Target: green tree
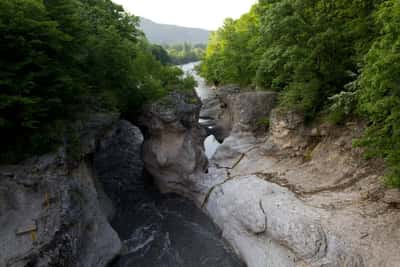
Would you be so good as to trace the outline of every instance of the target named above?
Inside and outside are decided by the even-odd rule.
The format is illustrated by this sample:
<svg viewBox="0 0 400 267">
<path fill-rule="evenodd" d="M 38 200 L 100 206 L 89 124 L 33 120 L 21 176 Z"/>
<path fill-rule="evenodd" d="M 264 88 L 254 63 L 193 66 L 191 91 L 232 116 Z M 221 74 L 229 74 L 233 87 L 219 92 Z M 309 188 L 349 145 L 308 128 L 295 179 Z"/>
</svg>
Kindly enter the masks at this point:
<svg viewBox="0 0 400 267">
<path fill-rule="evenodd" d="M 201 73 L 207 80 L 216 84 L 223 83 L 237 83 L 245 86 L 254 84 L 254 77 L 262 50 L 260 43 L 261 38 L 259 20 L 259 5 L 254 5 L 250 11 L 237 20 L 230 19 L 226 19 L 223 27 L 211 35 L 204 59 L 201 68 Z"/>
<path fill-rule="evenodd" d="M 365 57 L 365 65 L 359 79 L 360 91 L 359 104 L 361 112 L 367 115 L 371 123 L 365 134 L 364 138 L 357 143 L 364 146 L 367 150 L 367 156 L 378 156 L 384 158 L 389 168 L 387 175 L 387 182 L 391 185 L 400 187 L 400 64 L 400 2 L 395 0 L 384 1 L 375 17 L 380 30 L 379 35 L 375 38 L 372 46 Z"/>
<path fill-rule="evenodd" d="M 262 62 L 259 67 L 257 75 L 257 80 L 260 87 L 282 91 L 282 103 L 286 105 L 304 112 L 307 117 L 311 118 L 324 108 L 330 97 L 344 90 L 345 85 L 353 81 L 358 71 L 358 52 L 366 49 L 361 44 L 368 47 L 370 31 L 370 16 L 374 6 L 372 1 L 329 1 L 289 0 L 275 1 L 263 0 L 262 3 L 268 7 L 262 17 L 264 44 L 266 48 Z"/>
<path fill-rule="evenodd" d="M 2 148 L 12 148 L 17 144 L 25 144 L 25 140 L 30 138 L 33 134 L 56 118 L 62 120 L 70 118 L 78 102 L 77 95 L 81 95 L 83 90 L 77 80 L 71 74 L 62 60 L 72 55 L 65 50 L 71 43 L 73 38 L 65 32 L 61 31 L 57 22 L 52 19 L 43 2 L 32 0 L 5 0 L 0 3 L 0 106 L 0 125 L 2 133 Z M 15 142 L 10 141 L 15 138 Z"/>
<path fill-rule="evenodd" d="M 165 49 L 166 49 L 170 58 L 171 63 L 176 65 L 180 65 L 201 60 L 204 54 L 205 46 L 204 44 L 197 44 L 193 45 L 188 43 L 182 43 L 184 44 L 169 45 L 165 45 Z"/>
</svg>

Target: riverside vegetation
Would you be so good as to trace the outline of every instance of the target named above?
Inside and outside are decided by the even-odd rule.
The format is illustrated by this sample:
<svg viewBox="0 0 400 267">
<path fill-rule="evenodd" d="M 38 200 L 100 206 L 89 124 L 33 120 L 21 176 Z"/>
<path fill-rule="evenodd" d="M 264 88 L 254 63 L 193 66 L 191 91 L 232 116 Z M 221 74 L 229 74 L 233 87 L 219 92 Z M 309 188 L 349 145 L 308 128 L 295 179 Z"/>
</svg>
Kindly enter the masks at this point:
<svg viewBox="0 0 400 267">
<path fill-rule="evenodd" d="M 212 34 L 200 72 L 207 80 L 216 84 L 237 83 L 263 90 L 274 90 L 280 92 L 280 104 L 302 112 L 308 121 L 323 117 L 340 124 L 350 117 L 362 117 L 369 123 L 364 136 L 354 143 L 365 148 L 367 157 L 383 157 L 388 165 L 387 182 L 391 185 L 400 186 L 400 84 L 399 80 L 400 2 L 393 0 L 376 0 L 360 1 L 260 0 L 249 12 L 237 20 L 227 19 L 224 26 Z M 195 49 L 201 55 L 201 47 L 182 45 L 180 50 L 174 47 L 167 48 L 177 58 L 171 59 L 164 48 L 150 44 L 138 28 L 139 18 L 125 12 L 122 7 L 110 1 L 90 0 L 5 0 L 0 2 L 0 82 L 1 86 L 0 97 L 1 161 L 16 161 L 31 155 L 48 151 L 65 141 L 64 136 L 72 135 L 69 124 L 82 118 L 90 111 L 120 112 L 123 118 L 132 119 L 142 104 L 159 98 L 170 91 L 194 88 L 193 78 L 185 78 L 178 68 L 168 65 L 172 61 L 178 63 Z"/>
<path fill-rule="evenodd" d="M 196 85 L 192 78 L 184 76 L 179 68 L 166 65 L 162 57 L 166 55 L 165 49 L 149 44 L 144 35 L 138 28 L 139 18 L 125 12 L 122 7 L 108 0 L 4 0 L 0 2 L 0 129 L 2 137 L 0 143 L 1 161 L 17 161 L 33 154 L 38 154 L 49 151 L 64 142 L 64 137 L 70 130 L 71 122 L 81 119 L 89 112 L 120 112 L 123 118 L 133 119 L 141 104 L 160 98 L 169 91 L 191 89 Z"/>
<path fill-rule="evenodd" d="M 326 119 L 339 124 L 344 123 L 350 118 L 362 118 L 368 123 L 363 137 L 354 141 L 355 145 L 364 147 L 366 157 L 377 157 L 384 158 L 388 167 L 386 180 L 389 185 L 400 187 L 400 14 L 400 2 L 396 0 L 368 0 L 364 1 L 348 0 L 317 1 L 305 0 L 260 0 L 249 12 L 237 20 L 227 19 L 222 27 L 212 34 L 200 72 L 208 81 L 217 85 L 222 84 L 235 83 L 259 90 L 273 90 L 280 93 L 280 106 L 301 112 L 307 120 Z"/>
</svg>

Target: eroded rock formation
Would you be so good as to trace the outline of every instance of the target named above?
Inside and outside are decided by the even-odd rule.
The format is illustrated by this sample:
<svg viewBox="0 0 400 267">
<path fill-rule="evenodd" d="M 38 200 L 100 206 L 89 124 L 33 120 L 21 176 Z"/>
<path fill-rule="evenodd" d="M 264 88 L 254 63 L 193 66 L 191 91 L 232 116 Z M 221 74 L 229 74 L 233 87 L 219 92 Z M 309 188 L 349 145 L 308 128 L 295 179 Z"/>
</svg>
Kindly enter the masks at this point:
<svg viewBox="0 0 400 267">
<path fill-rule="evenodd" d="M 177 192 L 186 196 L 191 196 L 191 190 L 196 191 L 196 177 L 207 171 L 208 161 L 204 153 L 203 143 L 206 136 L 205 130 L 198 123 L 201 104 L 198 98 L 193 94 L 173 94 L 164 99 L 147 107 L 141 120 L 141 124 L 145 129 L 145 141 L 143 145 L 143 158 L 147 170 L 151 173 L 162 192 Z"/>
<path fill-rule="evenodd" d="M 326 267 L 397 266 L 400 261 L 398 250 L 400 246 L 400 230 L 397 223 L 400 219 L 400 212 L 393 208 L 393 191 L 386 192 L 379 179 L 383 170 L 381 162 L 367 162 L 362 159 L 360 150 L 352 147 L 352 140 L 362 132 L 363 125 L 356 123 L 350 123 L 342 127 L 316 124 L 306 127 L 298 114 L 275 109 L 271 112 L 276 96 L 271 93 L 236 93 L 226 98 L 235 99 L 234 110 L 229 110 L 229 105 L 223 108 L 229 111 L 231 127 L 230 133 L 209 163 L 208 173 L 192 171 L 197 168 L 187 162 L 189 158 L 179 151 L 195 150 L 199 154 L 203 149 L 200 142 L 175 142 L 178 131 L 181 140 L 186 138 L 198 140 L 195 136 L 198 132 L 190 130 L 199 126 L 191 119 L 192 127 L 183 127 L 175 121 L 182 115 L 174 114 L 174 124 L 155 128 L 158 135 L 147 135 L 149 145 L 144 151 L 147 167 L 157 179 L 162 190 L 179 193 L 191 198 L 208 213 L 223 232 L 224 236 L 249 267 L 303 267 L 307 266 Z M 160 155 L 168 155 L 165 144 L 170 136 L 174 137 L 167 146 L 177 146 L 172 154 L 158 158 L 157 151 L 166 151 Z M 259 121 L 269 121 L 269 130 L 261 134 L 256 126 Z M 190 117 L 196 118 L 198 109 L 193 109 Z M 154 127 L 160 123 L 148 124 L 150 133 Z M 189 172 L 185 169 L 187 164 L 191 167 Z"/>
</svg>

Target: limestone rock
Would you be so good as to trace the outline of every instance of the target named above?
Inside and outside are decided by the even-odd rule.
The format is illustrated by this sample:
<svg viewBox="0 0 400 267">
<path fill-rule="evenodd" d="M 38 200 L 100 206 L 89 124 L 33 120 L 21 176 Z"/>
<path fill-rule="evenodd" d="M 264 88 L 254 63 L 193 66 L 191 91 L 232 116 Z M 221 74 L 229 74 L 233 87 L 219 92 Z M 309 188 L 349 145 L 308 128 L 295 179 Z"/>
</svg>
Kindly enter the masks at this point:
<svg viewBox="0 0 400 267">
<path fill-rule="evenodd" d="M 164 192 L 177 191 L 184 195 L 188 194 L 187 190 L 193 187 L 193 181 L 188 177 L 198 174 L 204 173 L 207 169 L 208 161 L 205 155 L 203 142 L 206 136 L 204 128 L 198 123 L 201 103 L 194 95 L 172 94 L 158 102 L 151 105 L 146 108 L 140 121 L 145 130 L 145 140 L 143 146 L 143 158 L 146 168 L 153 176 L 161 191 Z"/>
<path fill-rule="evenodd" d="M 214 135 L 221 142 L 231 134 L 236 134 L 242 132 L 256 132 L 260 130 L 265 133 L 269 125 L 269 115 L 271 111 L 276 105 L 277 95 L 275 92 L 266 92 L 258 91 L 240 92 L 240 89 L 234 86 L 228 86 L 217 89 L 216 97 L 203 101 L 205 102 L 200 114 L 200 117 L 214 121 L 214 124 L 210 133 Z"/>
<path fill-rule="evenodd" d="M 305 147 L 308 141 L 305 137 L 300 134 L 304 131 L 304 121 L 302 115 L 297 113 L 293 111 L 284 111 L 280 109 L 275 109 L 271 112 L 270 123 L 270 132 L 271 134 L 270 141 L 276 145 L 281 149 L 286 149 L 290 148 L 296 150 L 300 149 Z M 313 134 L 317 135 L 317 129 L 315 129 Z"/>
<path fill-rule="evenodd" d="M 275 106 L 276 105 L 277 95 L 275 92 L 262 92 L 259 91 L 255 92 L 244 92 L 237 94 L 232 95 L 227 97 L 227 102 L 228 108 L 232 116 L 232 134 L 243 132 L 255 132 L 260 129 L 264 132 L 267 128 L 268 130 L 270 113 Z"/>
</svg>

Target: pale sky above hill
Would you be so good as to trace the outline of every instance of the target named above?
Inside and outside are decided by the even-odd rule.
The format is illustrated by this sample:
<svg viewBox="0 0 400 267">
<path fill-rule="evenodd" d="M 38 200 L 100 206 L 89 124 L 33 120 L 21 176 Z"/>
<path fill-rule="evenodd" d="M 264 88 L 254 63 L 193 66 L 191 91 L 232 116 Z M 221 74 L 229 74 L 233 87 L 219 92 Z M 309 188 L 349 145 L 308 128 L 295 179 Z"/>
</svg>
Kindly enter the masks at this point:
<svg viewBox="0 0 400 267">
<path fill-rule="evenodd" d="M 237 18 L 250 10 L 251 6 L 257 2 L 257 0 L 112 0 L 116 3 L 123 5 L 126 11 L 134 15 L 144 17 L 159 23 L 191 27 L 202 28 L 210 30 L 215 30 L 223 24 L 224 19 L 228 17 Z"/>
</svg>

